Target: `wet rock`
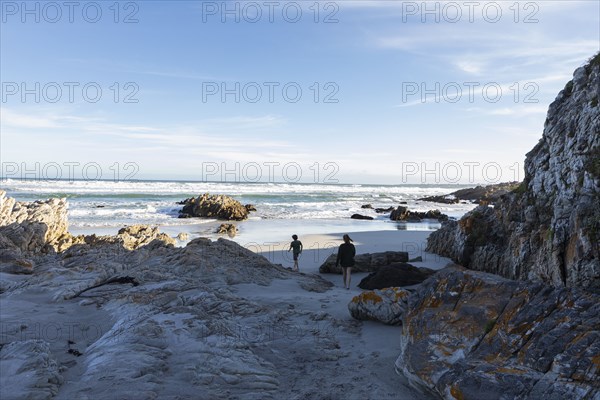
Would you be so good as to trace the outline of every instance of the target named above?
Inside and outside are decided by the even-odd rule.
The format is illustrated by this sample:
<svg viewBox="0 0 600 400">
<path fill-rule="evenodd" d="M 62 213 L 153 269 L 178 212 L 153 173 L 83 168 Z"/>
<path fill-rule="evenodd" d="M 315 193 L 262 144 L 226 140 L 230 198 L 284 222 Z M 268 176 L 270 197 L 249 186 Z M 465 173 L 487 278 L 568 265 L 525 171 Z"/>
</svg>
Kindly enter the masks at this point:
<svg viewBox="0 0 600 400">
<path fill-rule="evenodd" d="M 353 219 L 366 220 L 373 220 L 374 218 L 370 216 L 367 216 L 359 214 L 354 214 L 349 218 Z"/>
<path fill-rule="evenodd" d="M 373 209 L 373 206 L 370 204 L 364 204 L 366 205 L 362 205 L 361 208 L 364 209 Z"/>
<path fill-rule="evenodd" d="M 226 234 L 230 237 L 234 237 L 237 233 L 237 228 L 234 224 L 224 223 L 222 224 L 221 224 L 217 230 L 218 235 L 219 234 Z"/>
</svg>

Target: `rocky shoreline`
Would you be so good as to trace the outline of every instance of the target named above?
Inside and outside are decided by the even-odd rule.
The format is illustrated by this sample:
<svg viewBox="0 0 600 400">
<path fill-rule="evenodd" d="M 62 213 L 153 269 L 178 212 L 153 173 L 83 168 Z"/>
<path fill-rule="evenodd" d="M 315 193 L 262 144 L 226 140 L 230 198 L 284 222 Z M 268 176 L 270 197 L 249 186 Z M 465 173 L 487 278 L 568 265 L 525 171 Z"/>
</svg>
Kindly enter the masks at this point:
<svg viewBox="0 0 600 400">
<path fill-rule="evenodd" d="M 542 140 L 527 156 L 525 180 L 518 188 L 499 197 L 494 207 L 480 206 L 458 221 L 445 220 L 441 229 L 429 235 L 428 250 L 451 257 L 458 264 L 437 272 L 408 265 L 409 254 L 401 251 L 376 252 L 357 255 L 355 271 L 372 272 L 363 286 L 376 287 L 353 298 L 346 307 L 353 319 L 323 311 L 340 294 L 310 300 L 333 291 L 331 282 L 317 274 L 297 273 L 273 263 L 229 240 L 196 238 L 183 247 L 154 227 L 135 225 L 123 228 L 115 236 L 73 235 L 68 231 L 66 199 L 20 203 L 0 192 L 0 292 L 3 330 L 0 345 L 0 386 L 3 398 L 67 399 L 160 398 L 294 399 L 338 397 L 351 398 L 400 398 L 401 376 L 394 376 L 396 385 L 373 385 L 379 375 L 394 370 L 424 393 L 443 399 L 530 398 L 597 400 L 600 396 L 600 265 L 598 233 L 600 116 L 597 98 L 600 81 L 600 55 L 574 73 L 574 78 L 551 104 Z M 205 195 L 184 201 L 183 215 L 245 220 L 251 207 L 225 197 Z M 391 341 L 376 344 L 384 352 L 396 338 L 401 342 L 393 364 L 378 364 L 379 352 L 362 353 L 367 340 L 361 336 L 361 320 L 373 320 L 399 327 Z M 48 327 L 79 327 L 85 323 L 87 330 L 55 340 L 46 335 Z M 340 274 L 333 253 L 319 269 L 320 273 Z M 403 206 L 392 210 L 398 220 L 409 220 L 411 213 Z"/>
</svg>

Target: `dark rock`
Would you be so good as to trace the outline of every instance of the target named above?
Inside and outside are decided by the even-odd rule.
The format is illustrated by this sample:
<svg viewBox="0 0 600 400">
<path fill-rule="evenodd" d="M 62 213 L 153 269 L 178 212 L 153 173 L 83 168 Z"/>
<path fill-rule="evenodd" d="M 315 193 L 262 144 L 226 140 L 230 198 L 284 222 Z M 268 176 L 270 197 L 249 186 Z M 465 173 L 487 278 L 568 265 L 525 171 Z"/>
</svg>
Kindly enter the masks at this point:
<svg viewBox="0 0 600 400">
<path fill-rule="evenodd" d="M 417 287 L 407 300 L 401 298 L 400 310 L 403 324 L 401 353 L 395 365 L 414 385 L 423 387 L 443 398 L 486 399 L 546 398 L 551 399 L 595 399 L 598 395 L 598 358 L 600 354 L 600 296 L 577 288 L 556 288 L 538 283 L 512 281 L 493 275 L 456 268 L 447 268 L 437 273 Z"/>
<path fill-rule="evenodd" d="M 423 260 L 421 256 L 419 256 L 414 258 L 413 258 L 408 261 L 410 262 L 422 262 Z"/>
<path fill-rule="evenodd" d="M 480 204 L 494 204 L 503 196 L 513 191 L 519 186 L 520 182 L 508 182 L 506 183 L 502 183 L 484 186 L 477 186 L 473 188 L 460 189 L 447 195 L 432 196 L 418 199 L 425 201 L 447 204 L 455 204 L 465 200 Z"/>
<path fill-rule="evenodd" d="M 471 269 L 495 273 L 511 279 L 543 281 L 558 286 L 580 286 L 600 290 L 600 154 L 600 107 L 590 107 L 590 100 L 597 96 L 600 83 L 600 65 L 591 63 L 576 70 L 573 79 L 550 106 L 542 140 L 525 156 L 525 181 L 512 192 L 501 197 L 493 208 L 481 206 L 466 214 L 458 223 L 448 222 L 429 236 L 427 250 L 451 258 L 456 262 Z"/>
<path fill-rule="evenodd" d="M 364 204 L 366 205 L 362 205 L 361 208 L 364 209 L 373 209 L 373 208 L 371 204 Z"/>
<path fill-rule="evenodd" d="M 355 258 L 355 265 L 352 270 L 355 272 L 372 272 L 383 266 L 389 265 L 394 263 L 407 262 L 408 260 L 408 253 L 401 251 L 386 251 L 388 252 L 359 254 Z M 331 273 L 342 274 L 342 268 L 335 266 L 337 254 L 331 254 L 319 268 L 319 273 Z"/>
<path fill-rule="evenodd" d="M 244 206 L 248 212 L 252 212 L 257 211 L 256 207 L 254 205 L 250 204 L 247 204 Z"/>
<path fill-rule="evenodd" d="M 370 290 L 394 287 L 411 286 L 420 283 L 436 272 L 427 268 L 418 268 L 409 264 L 403 263 L 397 263 L 381 267 L 377 271 L 370 274 L 366 277 L 362 279 L 358 286 L 362 289 Z"/>
<path fill-rule="evenodd" d="M 374 218 L 370 216 L 366 216 L 359 214 L 353 214 L 351 217 L 351 219 L 369 220 L 373 220 Z"/>
<path fill-rule="evenodd" d="M 377 213 L 386 213 L 390 212 L 394 210 L 394 207 L 391 207 L 391 206 L 387 208 L 376 208 L 375 211 Z"/>
<path fill-rule="evenodd" d="M 193 217 L 204 217 L 239 221 L 247 219 L 249 213 L 247 208 L 238 201 L 228 196 L 222 195 L 211 195 L 206 193 L 196 198 L 185 199 L 183 208 L 180 212 L 180 217 L 184 218 Z"/>
<path fill-rule="evenodd" d="M 423 219 L 435 219 L 441 222 L 448 220 L 448 216 L 442 213 L 438 210 L 430 210 L 426 212 L 418 212 L 410 211 L 407 207 L 399 206 L 394 210 L 390 213 L 390 219 L 396 221 L 419 222 Z"/>
</svg>

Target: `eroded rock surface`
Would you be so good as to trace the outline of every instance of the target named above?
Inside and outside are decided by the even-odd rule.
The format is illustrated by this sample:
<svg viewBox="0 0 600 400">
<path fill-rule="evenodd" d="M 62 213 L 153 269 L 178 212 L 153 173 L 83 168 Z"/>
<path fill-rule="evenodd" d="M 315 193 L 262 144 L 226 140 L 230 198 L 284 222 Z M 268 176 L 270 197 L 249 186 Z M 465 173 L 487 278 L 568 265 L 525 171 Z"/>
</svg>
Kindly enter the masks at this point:
<svg viewBox="0 0 600 400">
<path fill-rule="evenodd" d="M 440 229 L 429 236 L 427 250 L 451 258 L 456 262 L 471 269 L 495 273 L 512 279 L 544 281 L 555 285 L 577 286 L 600 289 L 600 107 L 599 103 L 600 71 L 600 55 L 596 55 L 587 65 L 576 70 L 572 79 L 558 95 L 549 108 L 542 138 L 526 157 L 524 182 L 515 191 L 500 198 L 494 208 L 480 206 L 467 214 L 459 221 L 446 221 Z"/>
<path fill-rule="evenodd" d="M 395 367 L 416 384 L 446 399 L 514 398 L 581 399 L 597 399 L 600 393 L 600 296 L 578 288 L 558 288 L 542 284 L 512 281 L 494 275 L 454 268 L 448 268 L 439 272 L 427 281 L 407 299 L 408 304 L 402 318 L 402 350 Z"/>
<path fill-rule="evenodd" d="M 348 308 L 352 317 L 359 320 L 372 320 L 381 322 L 390 325 L 400 325 L 403 317 L 407 310 L 407 300 L 410 292 L 404 289 L 396 287 L 391 287 L 380 290 L 366 291 L 355 297 L 348 303 Z"/>
<path fill-rule="evenodd" d="M 180 212 L 179 218 L 200 217 L 204 217 L 239 221 L 247 219 L 249 214 L 249 210 L 256 209 L 249 204 L 247 208 L 238 201 L 226 195 L 211 195 L 206 193 L 195 198 L 191 198 L 187 199 L 182 202 L 184 206 Z"/>
<path fill-rule="evenodd" d="M 18 202 L 14 199 L 6 196 L 5 192 L 0 190 L 0 259 L 13 259 L 18 258 L 22 252 L 45 252 L 56 250 L 56 245 L 63 237 L 68 235 L 67 204 L 66 199 L 51 199 L 43 201 L 27 202 Z"/>
</svg>

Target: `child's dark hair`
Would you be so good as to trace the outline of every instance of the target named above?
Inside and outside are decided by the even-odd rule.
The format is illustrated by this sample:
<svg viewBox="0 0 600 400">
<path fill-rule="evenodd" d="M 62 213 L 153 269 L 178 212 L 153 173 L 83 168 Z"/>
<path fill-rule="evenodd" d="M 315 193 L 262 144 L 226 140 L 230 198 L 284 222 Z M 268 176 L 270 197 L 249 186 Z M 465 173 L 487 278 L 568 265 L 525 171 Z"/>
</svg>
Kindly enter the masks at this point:
<svg viewBox="0 0 600 400">
<path fill-rule="evenodd" d="M 293 237 L 292 238 L 295 240 L 299 239 L 297 238 L 299 237 L 295 234 L 291 236 Z"/>
</svg>

